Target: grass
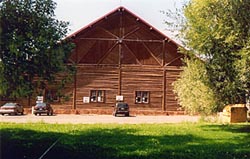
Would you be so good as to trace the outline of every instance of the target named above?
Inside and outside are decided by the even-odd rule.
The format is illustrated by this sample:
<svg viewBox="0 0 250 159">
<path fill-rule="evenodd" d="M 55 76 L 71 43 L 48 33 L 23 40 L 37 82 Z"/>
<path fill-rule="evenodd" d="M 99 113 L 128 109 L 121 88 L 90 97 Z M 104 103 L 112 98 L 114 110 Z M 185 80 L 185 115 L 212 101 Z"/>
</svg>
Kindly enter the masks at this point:
<svg viewBox="0 0 250 159">
<path fill-rule="evenodd" d="M 1 159 L 39 158 L 55 141 L 60 140 L 42 157 L 48 159 L 65 159 L 63 158 L 76 159 L 80 158 L 89 159 L 165 159 L 184 159 L 193 159 L 197 158 L 210 159 L 221 158 L 225 159 L 240 158 L 238 159 L 250 158 L 250 124 L 240 124 L 226 125 L 202 123 L 158 124 L 136 124 L 132 125 L 128 124 L 82 124 L 84 125 L 62 124 L 28 123 L 26 124 L 0 123 Z"/>
</svg>

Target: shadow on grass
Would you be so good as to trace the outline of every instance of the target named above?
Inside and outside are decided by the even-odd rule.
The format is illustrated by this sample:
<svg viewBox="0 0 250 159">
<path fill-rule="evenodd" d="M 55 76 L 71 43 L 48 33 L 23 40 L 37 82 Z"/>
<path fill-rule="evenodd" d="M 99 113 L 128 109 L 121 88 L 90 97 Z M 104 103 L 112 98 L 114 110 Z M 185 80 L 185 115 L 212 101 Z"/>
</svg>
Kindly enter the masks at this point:
<svg viewBox="0 0 250 159">
<path fill-rule="evenodd" d="M 44 133 L 38 132 L 31 130 L 26 130 L 17 128 L 15 129 L 1 129 L 0 135 L 1 147 L 1 159 L 5 159 L 32 158 L 38 158 L 39 153 L 41 156 L 43 152 L 44 151 L 48 148 L 49 144 L 51 144 L 61 136 L 63 134 L 55 133 Z"/>
<path fill-rule="evenodd" d="M 216 131 L 220 130 L 218 131 L 225 131 L 235 133 L 250 133 L 250 124 L 236 124 L 232 125 L 228 124 L 229 125 L 202 125 L 202 127 L 201 125 L 202 129 L 210 131 L 212 130 Z"/>
<path fill-rule="evenodd" d="M 208 125 L 204 126 L 201 126 L 201 131 L 196 134 L 191 133 L 179 134 L 177 132 L 172 134 L 166 133 L 154 135 L 144 134 L 139 133 L 136 128 L 119 129 L 119 128 L 114 129 L 102 128 L 98 129 L 78 130 L 72 131 L 69 133 L 40 132 L 36 131 L 20 129 L 1 129 L 1 159 L 19 159 L 23 158 L 38 159 L 59 137 L 60 139 L 56 145 L 42 158 L 51 159 L 112 159 L 148 159 L 183 158 L 187 159 L 204 158 L 210 159 L 221 158 L 239 158 L 241 159 L 250 157 L 250 146 L 249 139 L 245 138 L 245 140 L 236 142 L 237 140 L 233 138 L 225 138 L 220 141 L 216 138 L 202 137 L 198 134 L 208 131 L 212 133 L 215 131 L 218 133 L 222 131 L 243 133 L 245 137 L 249 135 L 248 128 L 236 127 L 231 128 L 221 126 Z"/>
</svg>

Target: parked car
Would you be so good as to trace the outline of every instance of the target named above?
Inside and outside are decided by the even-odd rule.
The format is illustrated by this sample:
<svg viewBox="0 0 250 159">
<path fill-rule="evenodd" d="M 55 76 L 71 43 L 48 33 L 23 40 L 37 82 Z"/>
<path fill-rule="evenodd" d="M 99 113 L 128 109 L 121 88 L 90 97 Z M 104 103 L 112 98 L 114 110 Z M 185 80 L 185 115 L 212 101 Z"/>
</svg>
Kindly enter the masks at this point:
<svg viewBox="0 0 250 159">
<path fill-rule="evenodd" d="M 22 106 L 18 103 L 5 103 L 4 105 L 0 107 L 0 114 L 5 115 L 3 114 L 16 115 L 20 114 L 23 115 L 24 111 L 23 106 Z"/>
<path fill-rule="evenodd" d="M 36 103 L 36 104 L 33 109 L 33 114 L 35 115 L 39 115 L 37 114 L 41 115 L 42 114 L 53 115 L 53 110 L 50 104 L 48 103 Z"/>
<path fill-rule="evenodd" d="M 119 114 L 122 114 L 126 116 L 129 116 L 129 107 L 127 103 L 122 102 L 118 102 L 114 108 L 113 115 L 116 116 Z"/>
</svg>

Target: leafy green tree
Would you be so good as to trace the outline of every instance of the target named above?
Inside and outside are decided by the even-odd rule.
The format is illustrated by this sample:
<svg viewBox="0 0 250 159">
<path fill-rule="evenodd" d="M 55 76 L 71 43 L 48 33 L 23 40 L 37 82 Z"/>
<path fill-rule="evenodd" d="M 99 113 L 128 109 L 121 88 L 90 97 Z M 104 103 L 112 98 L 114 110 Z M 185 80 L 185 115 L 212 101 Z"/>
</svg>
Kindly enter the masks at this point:
<svg viewBox="0 0 250 159">
<path fill-rule="evenodd" d="M 216 102 L 217 100 L 212 89 L 210 88 L 209 84 L 208 75 L 205 67 L 205 63 L 202 61 L 198 59 L 192 58 L 194 59 L 185 59 L 186 66 L 184 68 L 183 66 L 183 71 L 181 74 L 181 78 L 177 80 L 174 84 L 174 90 L 178 97 L 178 100 L 181 106 L 190 114 L 200 113 L 203 114 L 210 114 L 216 111 L 217 109 L 217 104 Z"/>
<path fill-rule="evenodd" d="M 186 21 L 185 26 L 182 30 L 182 34 L 186 42 L 188 48 L 192 49 L 197 54 L 207 57 L 206 66 L 210 83 L 216 94 L 219 98 L 222 105 L 232 103 L 242 103 L 245 99 L 245 95 L 249 90 L 249 55 L 250 25 L 249 17 L 250 19 L 250 1 L 246 0 L 191 0 L 184 10 Z"/>
<path fill-rule="evenodd" d="M 194 67 L 192 72 L 192 66 L 197 64 L 194 60 L 190 60 L 187 64 L 187 68 L 184 69 L 184 74 L 190 73 L 190 76 L 196 76 L 196 72 L 202 71 L 199 69 L 205 69 L 207 81 L 201 80 L 202 83 L 207 87 L 209 87 L 208 92 L 203 91 L 203 93 L 213 93 L 213 98 L 207 98 L 215 101 L 209 103 L 213 103 L 216 102 L 216 109 L 219 110 L 227 104 L 244 103 L 246 96 L 249 96 L 250 88 L 250 20 L 250 0 L 190 0 L 182 9 L 185 19 L 181 20 L 182 23 L 177 25 L 180 29 L 180 33 L 178 36 L 182 38 L 184 46 L 189 49 L 189 57 L 202 57 L 204 60 L 204 67 Z M 175 87 L 179 99 L 183 104 L 185 99 L 190 101 L 197 100 L 195 96 L 190 96 L 192 99 L 182 98 L 181 93 L 182 89 Z M 188 80 L 189 76 L 182 75 L 181 79 L 182 82 L 179 81 L 176 83 L 183 84 L 182 87 L 186 87 L 183 82 Z M 185 90 L 187 94 L 192 94 L 195 89 L 197 89 L 195 85 L 193 85 L 194 88 L 189 87 L 189 90 Z M 182 18 L 179 12 L 176 17 Z M 213 110 L 213 104 L 211 104 L 211 110 Z M 197 108 L 198 104 L 192 107 Z M 195 81 L 190 81 L 191 83 L 195 83 Z M 194 77 L 192 80 L 196 80 Z"/>
<path fill-rule="evenodd" d="M 43 88 L 46 83 L 54 80 L 57 73 L 68 71 L 70 70 L 65 63 L 73 46 L 70 42 L 63 40 L 68 30 L 68 22 L 58 21 L 55 17 L 54 11 L 57 4 L 51 0 L 5 0 L 0 3 L 0 27 L 2 31 L 0 38 L 0 67 L 1 75 L 0 79 L 1 89 L 0 94 L 4 95 L 8 95 L 12 97 L 26 97 L 32 95 L 35 89 L 39 88 Z"/>
</svg>

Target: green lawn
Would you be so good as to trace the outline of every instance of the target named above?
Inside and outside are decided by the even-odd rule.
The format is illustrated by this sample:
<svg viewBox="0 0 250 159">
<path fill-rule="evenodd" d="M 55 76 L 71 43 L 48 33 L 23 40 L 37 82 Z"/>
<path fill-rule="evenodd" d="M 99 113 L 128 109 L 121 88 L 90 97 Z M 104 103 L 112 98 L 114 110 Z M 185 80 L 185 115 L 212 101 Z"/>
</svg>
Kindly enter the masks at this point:
<svg viewBox="0 0 250 159">
<path fill-rule="evenodd" d="M 206 159 L 220 158 L 227 159 L 237 158 L 239 159 L 250 158 L 250 124 L 240 124 L 226 125 L 202 123 L 192 124 L 194 123 L 168 124 L 136 124 L 132 125 L 128 124 L 88 124 L 84 125 L 62 124 L 29 123 L 22 124 L 0 123 L 1 135 L 0 133 L 1 149 L 1 159 L 23 159 L 21 158 L 37 159 L 44 154 L 43 159 L 76 159 L 80 158 L 87 159 L 140 159 L 169 159 L 173 158 L 188 159 Z M 55 144 L 45 155 L 44 152 L 54 143 Z"/>
</svg>

